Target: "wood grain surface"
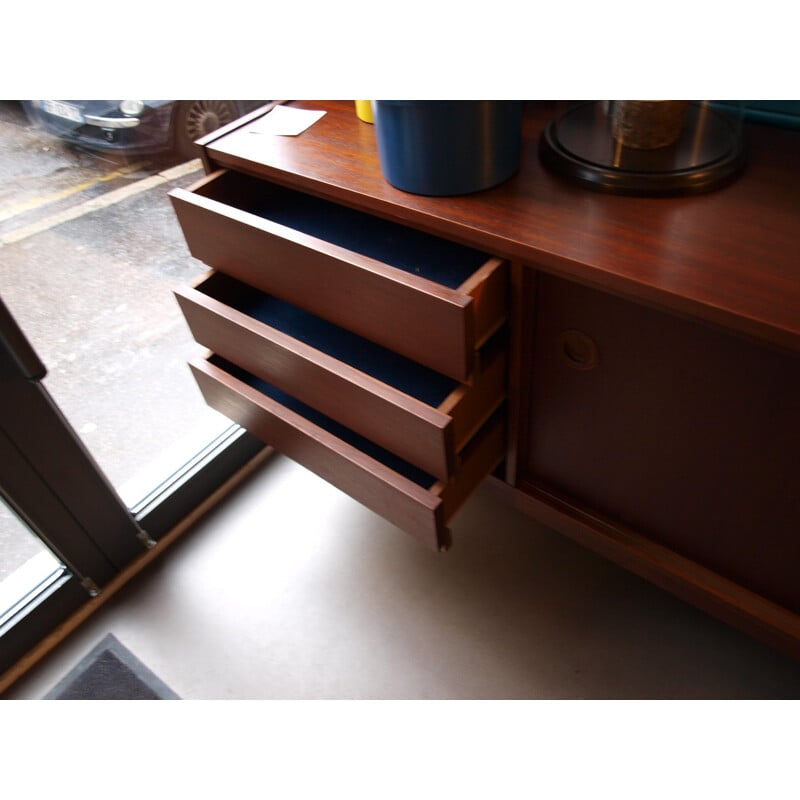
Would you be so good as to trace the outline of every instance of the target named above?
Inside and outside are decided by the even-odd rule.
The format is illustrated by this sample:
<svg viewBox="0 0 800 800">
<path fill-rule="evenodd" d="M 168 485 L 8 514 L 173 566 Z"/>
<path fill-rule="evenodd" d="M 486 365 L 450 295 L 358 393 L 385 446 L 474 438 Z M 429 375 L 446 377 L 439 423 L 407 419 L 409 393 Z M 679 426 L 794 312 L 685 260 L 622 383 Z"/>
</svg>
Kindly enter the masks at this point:
<svg viewBox="0 0 800 800">
<path fill-rule="evenodd" d="M 498 187 L 472 195 L 443 198 L 417 196 L 393 188 L 382 176 L 373 126 L 357 120 L 351 101 L 298 102 L 300 106 L 326 110 L 324 118 L 298 137 L 252 135 L 246 126 L 212 143 L 207 150 L 213 164 L 243 170 L 477 247 L 500 257 L 514 259 L 631 298 L 696 317 L 796 351 L 800 350 L 800 224 L 800 133 L 756 124 L 746 126 L 747 165 L 742 176 L 726 188 L 693 197 L 645 198 L 609 195 L 582 187 L 546 170 L 538 155 L 539 133 L 558 111 L 557 103 L 530 102 L 526 105 L 523 152 L 519 174 Z"/>
</svg>

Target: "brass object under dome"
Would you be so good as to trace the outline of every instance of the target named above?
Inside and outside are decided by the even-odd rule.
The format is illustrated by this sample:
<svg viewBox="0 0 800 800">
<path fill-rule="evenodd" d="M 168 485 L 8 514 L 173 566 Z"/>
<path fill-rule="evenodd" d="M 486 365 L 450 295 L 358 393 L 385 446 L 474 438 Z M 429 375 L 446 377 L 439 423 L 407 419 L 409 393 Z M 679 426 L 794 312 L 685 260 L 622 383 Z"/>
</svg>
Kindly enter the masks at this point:
<svg viewBox="0 0 800 800">
<path fill-rule="evenodd" d="M 554 171 L 599 191 L 645 196 L 689 194 L 710 191 L 724 186 L 740 173 L 745 163 L 741 116 L 722 111 L 706 101 L 588 101 L 573 105 L 548 124 L 540 139 L 540 154 L 543 162 Z"/>
</svg>

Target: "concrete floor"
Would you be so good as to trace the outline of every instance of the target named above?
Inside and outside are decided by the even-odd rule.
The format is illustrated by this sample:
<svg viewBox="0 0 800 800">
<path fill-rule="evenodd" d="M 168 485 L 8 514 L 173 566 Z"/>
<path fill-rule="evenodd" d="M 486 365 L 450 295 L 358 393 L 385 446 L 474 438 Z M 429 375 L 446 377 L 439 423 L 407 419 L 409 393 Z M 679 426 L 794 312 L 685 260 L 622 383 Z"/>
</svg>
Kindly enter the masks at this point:
<svg viewBox="0 0 800 800">
<path fill-rule="evenodd" d="M 547 699 L 675 699 L 800 698 L 800 665 L 546 529 L 502 503 L 484 486 L 453 521 L 454 548 L 446 555 L 433 554 L 342 493 L 282 456 L 277 455 L 7 693 L 10 699 L 40 698 L 107 633 L 112 633 L 183 699 Z"/>
</svg>

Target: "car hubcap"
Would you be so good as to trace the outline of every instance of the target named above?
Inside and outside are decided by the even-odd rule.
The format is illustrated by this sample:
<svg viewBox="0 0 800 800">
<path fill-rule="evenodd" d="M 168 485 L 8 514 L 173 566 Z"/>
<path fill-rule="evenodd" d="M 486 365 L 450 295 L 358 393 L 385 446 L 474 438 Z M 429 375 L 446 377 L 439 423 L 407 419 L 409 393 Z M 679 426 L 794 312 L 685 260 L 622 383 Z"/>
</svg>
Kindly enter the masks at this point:
<svg viewBox="0 0 800 800">
<path fill-rule="evenodd" d="M 194 102 L 189 108 L 186 119 L 186 133 L 189 140 L 195 140 L 234 120 L 234 115 L 230 104 L 225 101 L 206 100 Z"/>
</svg>

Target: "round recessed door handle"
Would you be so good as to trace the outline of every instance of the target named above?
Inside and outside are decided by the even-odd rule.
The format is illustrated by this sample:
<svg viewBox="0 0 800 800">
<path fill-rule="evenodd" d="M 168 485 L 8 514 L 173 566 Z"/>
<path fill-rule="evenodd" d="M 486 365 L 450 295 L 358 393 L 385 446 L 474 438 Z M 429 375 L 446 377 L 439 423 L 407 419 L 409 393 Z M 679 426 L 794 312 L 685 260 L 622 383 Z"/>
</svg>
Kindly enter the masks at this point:
<svg viewBox="0 0 800 800">
<path fill-rule="evenodd" d="M 562 332 L 558 337 L 558 350 L 562 358 L 568 366 L 574 369 L 585 370 L 594 369 L 599 363 L 599 350 L 593 339 L 581 331 L 570 329 Z"/>
</svg>

